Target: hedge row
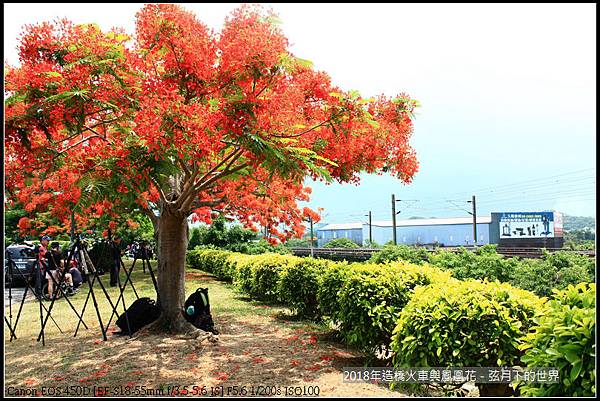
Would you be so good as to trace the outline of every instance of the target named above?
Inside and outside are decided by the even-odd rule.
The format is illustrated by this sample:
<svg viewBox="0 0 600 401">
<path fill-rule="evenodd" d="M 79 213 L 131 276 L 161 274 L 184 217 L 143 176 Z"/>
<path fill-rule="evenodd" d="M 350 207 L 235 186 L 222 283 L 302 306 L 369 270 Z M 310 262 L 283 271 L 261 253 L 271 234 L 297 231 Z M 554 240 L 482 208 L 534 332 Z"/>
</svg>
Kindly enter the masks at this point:
<svg viewBox="0 0 600 401">
<path fill-rule="evenodd" d="M 573 365 L 567 381 L 552 390 L 523 387 L 530 394 L 588 394 L 594 381 L 594 358 L 595 303 L 588 290 L 572 290 L 567 296 L 560 292 L 550 303 L 528 291 L 516 288 L 507 283 L 455 279 L 451 273 L 428 264 L 418 265 L 401 262 L 381 264 L 336 262 L 278 254 L 246 255 L 216 250 L 196 250 L 188 252 L 188 262 L 191 267 L 212 273 L 219 278 L 233 283 L 238 290 L 260 300 L 285 303 L 300 316 L 334 323 L 347 343 L 358 347 L 374 356 L 380 351 L 391 351 L 391 360 L 396 367 L 507 366 L 530 364 L 534 367 Z M 557 350 L 554 359 L 543 359 L 551 342 Z M 578 361 L 570 351 L 573 343 L 585 354 Z M 563 343 L 566 333 L 572 337 L 567 340 L 571 345 Z M 565 332 L 556 333 L 556 324 Z M 574 382 L 583 386 L 576 389 Z"/>
<path fill-rule="evenodd" d="M 560 251 L 552 253 L 546 251 L 541 259 L 527 259 L 507 258 L 497 253 L 494 245 L 488 244 L 479 248 L 474 252 L 464 249 L 456 253 L 444 250 L 440 250 L 430 253 L 421 247 L 414 247 L 403 245 L 386 245 L 382 250 L 371 257 L 370 262 L 379 263 L 402 260 L 412 263 L 421 264 L 429 263 L 444 270 L 451 271 L 454 278 L 464 280 L 471 279 L 507 282 L 516 287 L 534 292 L 538 295 L 547 297 L 551 296 L 553 289 L 565 289 L 570 285 L 575 285 L 582 282 L 595 282 L 595 260 L 587 256 Z"/>
</svg>

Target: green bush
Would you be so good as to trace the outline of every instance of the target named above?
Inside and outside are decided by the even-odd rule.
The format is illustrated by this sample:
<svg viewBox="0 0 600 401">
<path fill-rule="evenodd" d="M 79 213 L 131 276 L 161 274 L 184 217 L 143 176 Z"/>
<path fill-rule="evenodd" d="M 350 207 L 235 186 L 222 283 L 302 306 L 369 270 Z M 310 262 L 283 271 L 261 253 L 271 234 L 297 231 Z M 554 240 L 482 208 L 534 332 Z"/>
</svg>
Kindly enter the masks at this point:
<svg viewBox="0 0 600 401">
<path fill-rule="evenodd" d="M 384 246 L 381 250 L 372 256 L 369 261 L 371 263 L 383 263 L 400 260 L 415 264 L 424 264 L 428 259 L 428 252 L 425 248 L 403 245 L 393 245 L 389 244 Z"/>
<path fill-rule="evenodd" d="M 580 266 L 583 269 L 574 269 L 578 271 L 585 270 L 587 273 L 587 279 L 584 281 L 595 281 L 595 260 L 586 255 L 582 255 L 564 251 L 550 252 L 544 251 L 543 259 L 550 265 L 554 267 L 559 271 Z M 566 288 L 570 284 L 577 284 L 575 283 L 568 283 L 562 288 Z"/>
<path fill-rule="evenodd" d="M 321 274 L 319 287 L 317 293 L 317 297 L 319 308 L 319 316 L 329 318 L 339 309 L 339 298 L 338 293 L 350 271 L 350 265 L 345 261 L 343 262 L 338 262 L 332 265 L 331 268 L 327 269 Z"/>
<path fill-rule="evenodd" d="M 291 250 L 281 244 L 277 245 L 272 245 L 264 240 L 254 242 L 238 243 L 227 245 L 225 248 L 232 251 L 250 255 L 256 255 L 266 253 L 291 254 Z"/>
<path fill-rule="evenodd" d="M 332 313 L 332 321 L 340 323 L 340 331 L 347 343 L 356 346 L 372 355 L 377 351 L 384 352 L 389 346 L 392 333 L 402 309 L 409 300 L 415 287 L 419 285 L 427 285 L 433 282 L 447 282 L 451 280 L 451 274 L 427 265 L 419 266 L 402 262 L 395 262 L 391 264 L 360 264 L 352 265 L 349 273 L 346 277 L 338 292 L 338 309 Z"/>
<path fill-rule="evenodd" d="M 338 238 L 332 240 L 328 242 L 324 246 L 324 248 L 359 248 L 359 245 L 347 238 Z"/>
<path fill-rule="evenodd" d="M 335 264 L 334 262 L 321 259 L 303 258 L 300 263 L 292 264 L 283 269 L 279 286 L 279 291 L 282 301 L 290 306 L 297 315 L 312 319 L 319 318 L 318 297 L 318 293 L 321 275 L 327 270 L 332 268 Z"/>
<path fill-rule="evenodd" d="M 451 270 L 454 277 L 461 280 L 470 279 L 482 280 L 486 279 L 492 281 L 498 280 L 504 282 L 509 281 L 512 276 L 514 270 L 519 263 L 517 259 L 513 258 L 507 258 L 495 252 L 495 246 L 484 246 L 473 252 L 463 249 L 457 253 L 439 250 L 429 255 L 429 262 L 435 266 L 439 267 L 445 270 Z"/>
<path fill-rule="evenodd" d="M 526 352 L 521 359 L 528 367 L 555 367 L 559 369 L 560 381 L 556 383 L 525 383 L 520 389 L 522 395 L 529 396 L 555 397 L 560 396 L 595 396 L 595 322 L 596 315 L 595 302 L 595 284 L 582 283 L 575 286 L 569 286 L 565 291 L 555 291 L 555 295 L 547 304 L 548 310 L 536 320 L 537 326 L 523 338 L 524 343 L 518 347 Z"/>
<path fill-rule="evenodd" d="M 548 297 L 552 294 L 552 290 L 556 285 L 557 276 L 558 270 L 554 267 L 549 265 L 540 259 L 523 259 L 516 265 L 511 278 L 509 282 L 513 285 L 520 288 L 531 291 L 540 296 Z"/>
<path fill-rule="evenodd" d="M 199 249 L 198 248 L 187 252 L 186 258 L 188 263 L 192 268 L 202 270 L 213 274 L 219 279 L 231 282 L 235 271 L 235 268 L 229 258 L 232 254 L 232 252 L 216 249 Z"/>
<path fill-rule="evenodd" d="M 594 270 L 595 266 L 594 260 L 588 256 L 582 255 L 571 254 L 567 252 L 560 252 L 552 253 L 546 252 L 542 259 L 523 259 L 516 265 L 514 270 L 510 279 L 510 283 L 520 288 L 530 290 L 541 296 L 548 296 L 552 295 L 552 290 L 557 289 L 561 290 L 566 288 L 570 285 L 575 285 L 582 282 L 593 282 L 595 278 Z"/>
<path fill-rule="evenodd" d="M 414 294 L 402 311 L 393 332 L 391 348 L 394 353 L 393 362 L 396 367 L 450 367 L 454 366 L 477 367 L 512 366 L 517 364 L 522 353 L 518 348 L 521 338 L 534 323 L 534 318 L 543 308 L 544 300 L 527 291 L 515 288 L 505 283 L 455 280 L 450 284 L 443 282 L 416 288 Z"/>
<path fill-rule="evenodd" d="M 294 256 L 277 254 L 269 253 L 271 254 L 254 255 L 247 257 L 247 263 L 237 263 L 237 274 L 234 281 L 238 288 L 250 296 L 259 300 L 270 302 L 276 302 L 281 300 L 279 292 L 279 283 L 284 269 L 300 263 L 302 259 Z"/>
</svg>

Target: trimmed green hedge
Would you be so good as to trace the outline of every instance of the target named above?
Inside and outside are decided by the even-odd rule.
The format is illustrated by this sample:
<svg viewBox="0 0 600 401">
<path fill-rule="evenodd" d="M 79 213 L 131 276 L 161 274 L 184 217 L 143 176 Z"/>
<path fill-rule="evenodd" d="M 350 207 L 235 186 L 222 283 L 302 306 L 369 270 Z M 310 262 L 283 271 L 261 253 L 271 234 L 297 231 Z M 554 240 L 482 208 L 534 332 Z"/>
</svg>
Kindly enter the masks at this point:
<svg viewBox="0 0 600 401">
<path fill-rule="evenodd" d="M 595 326 L 596 320 L 595 297 L 595 284 L 588 284 L 582 283 L 575 286 L 570 286 L 564 291 L 555 291 L 555 295 L 547 304 L 548 309 L 545 314 L 536 320 L 537 325 L 524 338 L 520 349 L 525 351 L 525 355 L 520 359 L 529 367 L 554 367 L 559 369 L 560 383 L 525 383 L 520 389 L 522 395 L 550 397 L 563 396 L 595 396 Z"/>
<path fill-rule="evenodd" d="M 567 378 L 555 389 L 522 387 L 527 394 L 587 394 L 592 391 L 595 374 L 593 369 L 595 317 L 594 286 L 576 288 L 556 295 L 551 307 L 545 305 L 546 299 L 506 283 L 470 280 L 462 281 L 452 276 L 453 268 L 446 271 L 427 264 L 417 265 L 401 262 L 382 264 L 336 262 L 275 254 L 249 255 L 210 249 L 189 251 L 187 259 L 191 267 L 204 270 L 235 284 L 238 290 L 260 300 L 283 302 L 299 315 L 316 320 L 321 319 L 335 325 L 346 342 L 367 351 L 370 357 L 377 356 L 376 351 L 391 350 L 393 363 L 395 367 L 504 366 L 522 366 L 523 362 L 538 366 L 555 363 L 560 367 L 571 366 Z M 581 359 L 575 359 L 574 350 Z M 489 391 L 483 384 L 481 390 Z"/>
<path fill-rule="evenodd" d="M 337 293 L 338 299 L 338 307 L 332 312 L 332 321 L 339 322 L 340 332 L 348 343 L 373 354 L 378 351 L 383 352 L 388 348 L 394 328 L 400 313 L 411 297 L 415 287 L 432 283 L 447 282 L 451 280 L 451 274 L 428 265 L 420 266 L 399 262 L 384 265 L 372 264 L 352 264 Z"/>
<path fill-rule="evenodd" d="M 530 292 L 515 288 L 505 283 L 455 280 L 450 283 L 439 282 L 432 285 L 417 288 L 414 295 L 403 310 L 393 333 L 392 349 L 395 353 L 394 364 L 401 367 L 416 366 L 450 367 L 455 366 L 483 367 L 494 366 L 511 366 L 517 363 L 521 354 L 518 348 L 519 340 L 534 323 L 534 317 L 543 310 L 543 300 Z"/>
<path fill-rule="evenodd" d="M 282 271 L 281 278 L 279 282 L 279 291 L 282 301 L 290 306 L 290 307 L 298 316 L 302 316 L 311 319 L 316 319 L 320 318 L 320 314 L 318 294 L 322 276 L 324 271 L 333 269 L 336 264 L 328 260 L 307 258 L 303 258 L 299 263 L 294 263 L 288 266 Z"/>
</svg>

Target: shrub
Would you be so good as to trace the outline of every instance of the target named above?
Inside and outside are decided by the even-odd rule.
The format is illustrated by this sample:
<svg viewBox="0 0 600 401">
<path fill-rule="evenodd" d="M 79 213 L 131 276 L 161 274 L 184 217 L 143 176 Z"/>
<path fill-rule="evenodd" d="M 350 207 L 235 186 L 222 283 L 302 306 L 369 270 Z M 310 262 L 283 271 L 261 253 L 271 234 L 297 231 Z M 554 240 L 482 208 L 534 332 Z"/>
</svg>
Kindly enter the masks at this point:
<svg viewBox="0 0 600 401">
<path fill-rule="evenodd" d="M 292 254 L 288 248 L 281 244 L 277 245 L 273 245 L 264 240 L 261 240 L 256 242 L 238 243 L 227 245 L 225 248 L 232 251 L 250 255 L 255 255 L 267 253 Z"/>
<path fill-rule="evenodd" d="M 415 264 L 424 264 L 428 259 L 428 252 L 425 248 L 402 245 L 392 245 L 388 244 L 383 247 L 382 250 L 374 254 L 370 257 L 369 263 L 383 263 L 400 260 Z"/>
<path fill-rule="evenodd" d="M 595 281 L 595 260 L 586 255 L 582 255 L 564 251 L 559 251 L 551 253 L 546 251 L 544 251 L 543 259 L 550 265 L 554 267 L 559 271 L 575 267 L 582 267 L 587 273 L 587 279 L 584 281 Z M 562 288 L 566 288 L 570 284 L 575 284 L 573 283 L 568 283 Z M 580 271 L 583 269 L 574 269 Z"/>
<path fill-rule="evenodd" d="M 240 289 L 256 299 L 269 302 L 276 302 L 281 300 L 279 293 L 279 282 L 284 269 L 299 263 L 302 259 L 294 256 L 274 254 L 269 254 L 255 255 L 247 258 L 248 263 L 237 263 L 237 274 L 235 278 L 235 282 Z"/>
<path fill-rule="evenodd" d="M 582 282 L 593 282 L 595 277 L 594 271 L 595 265 L 594 260 L 584 255 L 576 255 L 565 252 L 559 252 L 553 253 L 545 252 L 543 259 L 525 259 L 520 261 L 515 267 L 510 282 L 515 286 L 532 291 L 541 296 L 548 296 L 552 295 L 552 290 L 557 289 L 561 290 L 566 288 L 570 285 L 575 285 Z"/>
<path fill-rule="evenodd" d="M 352 265 L 349 272 L 338 292 L 339 302 L 339 308 L 332 313 L 332 320 L 340 323 L 340 332 L 348 343 L 368 352 L 383 351 L 387 349 L 391 340 L 392 332 L 402 309 L 410 299 L 413 290 L 416 286 L 451 280 L 451 274 L 427 265 L 419 266 L 402 262 L 382 265 L 372 264 Z"/>
<path fill-rule="evenodd" d="M 595 284 L 582 283 L 575 286 L 571 285 L 565 291 L 555 291 L 555 295 L 548 303 L 548 311 L 535 321 L 539 324 L 523 338 L 524 343 L 518 348 L 526 351 L 521 360 L 529 367 L 555 367 L 559 369 L 561 380 L 557 383 L 525 383 L 520 389 L 522 395 L 550 397 L 563 396 L 594 396 L 595 392 Z"/>
<path fill-rule="evenodd" d="M 312 319 L 319 318 L 318 298 L 317 298 L 321 275 L 327 270 L 332 268 L 335 263 L 331 261 L 321 259 L 303 258 L 300 263 L 295 263 L 290 265 L 283 269 L 279 286 L 279 292 L 281 296 L 281 300 L 287 304 L 295 311 L 297 315 Z"/>
<path fill-rule="evenodd" d="M 324 246 L 324 248 L 359 248 L 359 245 L 347 238 L 338 238 L 332 240 L 328 242 Z"/>
<path fill-rule="evenodd" d="M 475 367 L 514 366 L 518 362 L 522 353 L 518 350 L 519 340 L 534 323 L 534 317 L 543 310 L 544 299 L 539 298 L 530 292 L 515 288 L 506 283 L 454 280 L 451 285 L 443 282 L 416 288 L 414 294 L 401 313 L 393 333 L 391 348 L 394 353 L 393 362 L 396 367 L 451 367 L 456 366 Z"/>
<path fill-rule="evenodd" d="M 350 270 L 350 265 L 345 261 L 343 262 L 338 262 L 332 265 L 331 268 L 327 269 L 321 274 L 319 287 L 317 293 L 317 297 L 319 308 L 319 316 L 330 318 L 335 311 L 339 310 L 339 301 L 338 292 L 342 286 Z"/>
<path fill-rule="evenodd" d="M 192 268 L 202 270 L 213 274 L 219 279 L 227 281 L 232 281 L 235 268 L 229 258 L 232 254 L 231 252 L 217 249 L 195 249 L 186 253 L 187 262 Z"/>
<path fill-rule="evenodd" d="M 552 293 L 552 289 L 556 287 L 557 270 L 554 266 L 550 266 L 541 259 L 523 259 L 516 265 L 511 278 L 509 282 L 513 285 L 520 288 L 531 291 L 540 296 L 549 297 Z"/>
<path fill-rule="evenodd" d="M 437 251 L 429 256 L 429 262 L 434 265 L 446 270 L 451 270 L 455 278 L 463 280 L 470 279 L 495 281 L 496 280 L 506 282 L 513 276 L 513 272 L 519 262 L 514 258 L 505 258 L 496 252 L 494 246 L 485 246 L 480 248 L 475 252 L 471 252 L 463 248 L 459 253 L 455 254 L 448 251 Z"/>
</svg>

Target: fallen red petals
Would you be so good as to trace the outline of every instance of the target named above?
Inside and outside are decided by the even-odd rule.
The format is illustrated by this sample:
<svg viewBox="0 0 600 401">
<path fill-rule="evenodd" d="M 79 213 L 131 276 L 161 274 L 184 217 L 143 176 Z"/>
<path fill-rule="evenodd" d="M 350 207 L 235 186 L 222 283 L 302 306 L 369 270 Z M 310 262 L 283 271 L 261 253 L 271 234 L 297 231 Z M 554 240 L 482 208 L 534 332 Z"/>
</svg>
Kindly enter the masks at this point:
<svg viewBox="0 0 600 401">
<path fill-rule="evenodd" d="M 217 372 L 213 375 L 215 375 L 216 379 L 220 381 L 224 381 L 229 379 L 229 375 L 223 372 Z"/>
<path fill-rule="evenodd" d="M 331 361 L 335 359 L 331 356 L 325 355 L 323 355 L 319 358 L 323 361 Z"/>
<path fill-rule="evenodd" d="M 293 360 L 291 362 L 292 367 L 293 366 L 297 366 L 301 363 L 299 361 Z"/>
<path fill-rule="evenodd" d="M 262 363 L 266 362 L 266 359 L 265 359 L 261 357 L 254 357 L 252 360 L 254 364 Z"/>
<path fill-rule="evenodd" d="M 37 380 L 33 379 L 26 379 L 25 381 L 24 379 L 24 384 L 28 385 L 32 385 L 37 383 Z"/>
<path fill-rule="evenodd" d="M 305 368 L 307 370 L 312 371 L 316 371 L 321 369 L 321 366 L 317 364 L 316 364 L 311 367 Z"/>
<path fill-rule="evenodd" d="M 60 376 L 56 376 L 52 379 L 55 381 L 61 381 L 65 380 L 65 377 Z"/>
<path fill-rule="evenodd" d="M 309 338 L 309 342 L 311 345 L 315 345 L 317 342 L 317 337 L 313 335 Z"/>
</svg>

